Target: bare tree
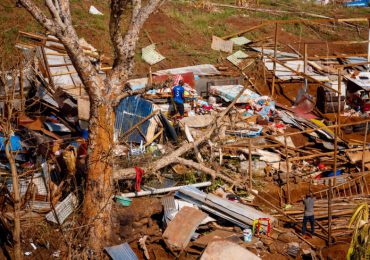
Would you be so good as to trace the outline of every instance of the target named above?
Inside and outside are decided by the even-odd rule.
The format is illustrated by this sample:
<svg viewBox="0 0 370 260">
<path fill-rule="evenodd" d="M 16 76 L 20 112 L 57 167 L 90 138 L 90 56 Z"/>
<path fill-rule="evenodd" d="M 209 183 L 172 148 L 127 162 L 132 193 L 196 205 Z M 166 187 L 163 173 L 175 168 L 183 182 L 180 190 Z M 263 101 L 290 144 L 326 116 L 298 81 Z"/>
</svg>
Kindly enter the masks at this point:
<svg viewBox="0 0 370 260">
<path fill-rule="evenodd" d="M 0 76 L 0 90 L 4 93 L 3 110 L 0 117 L 0 123 L 1 131 L 4 137 L 5 149 L 5 154 L 10 166 L 12 180 L 13 190 L 14 219 L 14 226 L 12 234 L 13 239 L 14 251 L 14 259 L 22 259 L 23 255 L 21 249 L 21 225 L 20 220 L 21 198 L 20 191 L 18 174 L 15 161 L 15 155 L 12 150 L 11 141 L 11 137 L 14 133 L 12 123 L 13 118 L 14 120 L 14 97 L 16 86 L 16 82 L 18 71 L 16 70 L 12 70 L 8 73 L 3 70 Z"/>
<path fill-rule="evenodd" d="M 112 154 L 114 115 L 114 107 L 121 99 L 134 94 L 143 93 L 151 87 L 149 86 L 138 91 L 121 90 L 131 73 L 134 65 L 134 58 L 136 46 L 141 28 L 149 16 L 164 0 L 149 0 L 144 3 L 140 0 L 111 0 L 110 8 L 111 8 L 109 27 L 111 40 L 114 47 L 114 59 L 113 68 L 104 79 L 100 76 L 79 44 L 79 39 L 72 23 L 69 0 L 44 0 L 48 14 L 41 9 L 34 0 L 17 0 L 18 4 L 22 5 L 48 32 L 57 37 L 64 46 L 76 70 L 82 81 L 90 99 L 90 111 L 88 165 L 86 180 L 86 190 L 83 208 L 83 215 L 89 228 L 88 245 L 96 252 L 100 252 L 104 245 L 110 241 L 111 235 L 111 196 L 113 192 L 112 165 Z M 122 32 L 121 23 L 122 16 L 129 13 L 131 17 L 125 32 Z"/>
</svg>

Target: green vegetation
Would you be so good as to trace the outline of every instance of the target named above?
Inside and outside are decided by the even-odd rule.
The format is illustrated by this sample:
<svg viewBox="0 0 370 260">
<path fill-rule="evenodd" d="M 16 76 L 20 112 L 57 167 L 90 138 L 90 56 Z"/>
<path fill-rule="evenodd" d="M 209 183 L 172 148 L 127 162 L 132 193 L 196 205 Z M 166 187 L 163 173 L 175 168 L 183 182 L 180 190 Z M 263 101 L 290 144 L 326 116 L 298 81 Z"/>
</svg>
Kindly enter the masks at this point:
<svg viewBox="0 0 370 260">
<path fill-rule="evenodd" d="M 226 26 L 225 20 L 231 17 L 235 16 L 242 12 L 239 10 L 226 8 L 217 10 L 213 12 L 207 12 L 201 9 L 187 7 L 188 12 L 184 12 L 179 9 L 173 4 L 172 4 L 168 11 L 168 15 L 184 24 L 187 27 L 192 30 L 196 30 L 205 35 L 210 36 L 214 35 L 221 36 L 225 35 L 228 31 L 227 24 Z"/>
<path fill-rule="evenodd" d="M 221 37 L 243 29 L 252 27 L 266 20 L 313 19 L 318 19 L 322 16 L 331 17 L 356 17 L 368 15 L 368 8 L 343 8 L 340 4 L 323 6 L 317 4 L 313 1 L 287 0 L 272 1 L 268 0 L 261 0 L 258 7 L 254 2 L 250 2 L 248 7 L 263 9 L 259 11 L 222 7 L 216 7 L 211 10 L 204 10 L 199 0 L 189 1 L 169 0 L 155 16 L 156 21 L 164 21 L 154 25 L 149 22 L 145 27 L 154 41 L 158 41 L 158 48 L 166 58 L 165 66 L 180 66 L 204 63 L 215 63 L 219 57 L 219 52 L 210 50 L 211 36 L 215 35 Z M 94 0 L 87 2 L 76 0 L 70 0 L 73 20 L 78 34 L 92 44 L 109 58 L 113 56 L 108 28 L 109 22 L 109 0 L 98 1 Z M 37 33 L 43 33 L 44 29 L 37 24 L 23 8 L 15 8 L 13 0 L 4 0 L 0 6 L 1 54 L 2 59 L 11 62 L 15 50 L 14 45 L 19 30 Z M 362 40 L 367 33 L 364 23 L 359 25 L 360 34 L 353 28 L 336 27 L 332 24 L 325 25 L 315 24 L 284 24 L 279 26 L 285 33 L 294 37 L 322 40 Z M 258 40 L 273 36 L 274 25 L 260 28 L 245 35 L 249 39 Z M 137 67 L 139 72 L 147 71 L 148 67 L 141 59 L 141 48 L 149 44 L 146 36 L 142 32 L 136 55 Z M 103 16 L 92 15 L 88 13 L 90 5 L 93 5 L 102 12 Z M 214 0 L 210 2 L 234 5 L 235 0 Z M 162 63 L 154 66 L 153 70 L 163 68 Z M 126 21 L 122 21 L 123 28 Z"/>
</svg>

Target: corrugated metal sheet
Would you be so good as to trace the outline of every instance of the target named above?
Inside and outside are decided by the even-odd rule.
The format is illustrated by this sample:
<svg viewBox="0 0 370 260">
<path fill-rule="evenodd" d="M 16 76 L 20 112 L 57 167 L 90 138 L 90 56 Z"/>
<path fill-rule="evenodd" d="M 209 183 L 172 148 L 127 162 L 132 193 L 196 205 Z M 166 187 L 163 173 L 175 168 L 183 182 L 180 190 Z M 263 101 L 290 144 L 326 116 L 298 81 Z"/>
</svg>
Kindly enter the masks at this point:
<svg viewBox="0 0 370 260">
<path fill-rule="evenodd" d="M 229 220 L 238 225 L 240 222 L 245 224 L 252 225 L 254 220 L 260 218 L 270 218 L 272 224 L 277 220 L 271 216 L 253 208 L 242 204 L 229 201 L 230 200 L 223 199 L 212 194 L 208 194 L 203 192 L 196 188 L 186 186 L 188 187 L 181 188 L 175 195 L 185 200 L 198 205 L 202 209 L 209 211 L 210 207 L 212 210 L 210 212 L 219 216 L 224 215 L 228 216 Z"/>
<path fill-rule="evenodd" d="M 37 88 L 37 92 L 36 95 L 40 98 L 41 98 L 48 103 L 56 107 L 60 107 L 59 106 L 55 99 L 48 93 L 44 87 L 40 86 Z"/>
<path fill-rule="evenodd" d="M 247 44 L 251 42 L 252 41 L 243 36 L 242 36 L 240 37 L 231 38 L 230 41 L 231 41 L 235 44 L 239 46 L 241 46 Z"/>
<path fill-rule="evenodd" d="M 279 59 L 284 58 L 299 58 L 299 56 L 297 54 L 285 52 L 277 51 L 276 59 L 277 58 Z M 274 56 L 274 50 L 272 49 L 263 49 L 263 54 L 266 55 Z M 262 52 L 262 48 L 252 47 L 252 49 L 258 52 Z"/>
<path fill-rule="evenodd" d="M 275 76 L 282 80 L 301 79 L 303 79 L 303 77 L 298 75 L 294 72 L 287 68 L 277 63 L 276 65 Z M 298 60 L 296 61 L 292 61 L 284 62 L 285 65 L 293 70 L 303 73 L 304 71 L 304 61 L 302 60 Z M 312 67 L 308 65 L 308 69 L 306 73 L 308 75 L 317 80 L 322 81 L 328 82 L 329 81 L 329 77 L 318 74 L 313 71 Z M 268 59 L 264 59 L 263 61 L 266 67 L 269 71 L 273 71 L 274 62 L 272 60 Z"/>
<path fill-rule="evenodd" d="M 215 75 L 219 75 L 220 73 L 214 65 L 208 64 L 201 64 L 203 65 L 198 65 L 185 67 L 170 69 L 158 71 L 153 73 L 155 75 L 165 75 L 170 74 L 174 75 L 183 74 L 189 72 L 193 72 L 195 76 L 196 75 L 201 76 Z"/>
<path fill-rule="evenodd" d="M 142 48 L 142 59 L 146 62 L 151 65 L 153 65 L 165 59 L 165 57 L 155 50 L 155 44 L 152 44 L 144 48 Z"/>
<path fill-rule="evenodd" d="M 201 223 L 208 215 L 200 210 L 191 207 L 185 206 L 177 213 L 175 217 L 168 225 L 166 229 L 163 234 L 163 238 L 167 244 L 171 249 L 176 251 L 185 249 L 190 241 L 192 236 L 197 228 Z"/>
<path fill-rule="evenodd" d="M 25 194 L 28 189 L 29 185 L 31 182 L 35 184 L 37 188 L 37 194 L 40 195 L 47 195 L 47 188 L 44 180 L 40 173 L 35 173 L 33 177 L 30 177 L 25 179 L 21 179 L 19 180 L 20 194 L 23 195 Z M 12 181 L 10 178 L 7 182 L 7 187 L 9 191 L 9 192 L 13 192 L 13 186 Z"/>
<path fill-rule="evenodd" d="M 238 66 L 244 59 L 248 57 L 248 55 L 242 51 L 238 50 L 240 51 L 238 51 L 227 57 L 227 61 L 228 60 L 233 64 L 236 66 Z"/>
<path fill-rule="evenodd" d="M 171 214 L 173 212 L 177 210 L 176 207 L 175 201 L 173 196 L 165 196 L 161 198 L 161 202 L 164 208 L 165 215 Z"/>
<path fill-rule="evenodd" d="M 351 81 L 360 87 L 368 91 L 369 89 L 370 91 L 370 72 L 361 72 L 354 78 L 346 76 L 347 80 Z"/>
<path fill-rule="evenodd" d="M 230 85 L 226 86 L 210 86 L 209 91 L 212 95 L 217 95 L 224 99 L 224 100 L 228 102 L 234 100 L 239 93 L 244 87 L 241 85 Z M 254 100 L 260 97 L 258 94 L 248 89 L 247 88 L 239 98 L 237 102 L 238 103 L 250 103 Z"/>
<path fill-rule="evenodd" d="M 106 252 L 108 253 L 113 260 L 138 260 L 138 258 L 133 251 L 127 242 L 122 244 L 110 247 L 105 247 Z"/>
<path fill-rule="evenodd" d="M 223 40 L 223 39 L 216 36 L 212 36 L 212 42 L 211 47 L 213 50 L 226 52 L 231 53 L 233 50 L 233 42 L 229 40 Z"/>
<path fill-rule="evenodd" d="M 224 240 L 217 240 L 209 243 L 206 249 L 202 255 L 200 259 L 201 260 L 221 260 L 225 259 L 232 260 L 246 259 L 251 260 L 261 260 L 261 258 L 250 251 L 239 245 L 233 242 Z"/>
<path fill-rule="evenodd" d="M 70 193 L 62 202 L 58 202 L 58 203 L 55 207 L 55 211 L 59 221 L 60 221 L 61 225 L 65 220 L 74 210 L 77 207 L 78 203 L 77 197 L 72 193 Z M 53 210 L 46 215 L 46 219 L 51 222 L 58 223 L 56 219 L 55 218 Z"/>
<path fill-rule="evenodd" d="M 154 110 L 154 104 L 147 100 L 137 95 L 138 96 L 131 96 L 121 100 L 120 104 L 117 106 L 115 114 L 116 115 L 115 124 L 115 137 L 119 139 L 119 136 L 127 131 L 144 118 L 151 114 Z M 136 128 L 128 137 L 129 142 L 139 143 L 146 140 L 142 137 Z M 154 119 L 145 121 L 140 127 L 140 130 L 146 135 L 151 128 L 156 126 Z"/>
</svg>

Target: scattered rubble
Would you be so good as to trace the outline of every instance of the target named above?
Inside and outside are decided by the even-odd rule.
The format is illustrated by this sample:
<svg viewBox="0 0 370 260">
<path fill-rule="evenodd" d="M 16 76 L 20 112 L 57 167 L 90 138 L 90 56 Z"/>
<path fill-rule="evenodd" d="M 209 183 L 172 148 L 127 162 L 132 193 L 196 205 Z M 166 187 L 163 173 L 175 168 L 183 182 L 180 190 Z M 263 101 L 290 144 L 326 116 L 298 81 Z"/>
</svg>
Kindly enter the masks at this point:
<svg viewBox="0 0 370 260">
<path fill-rule="evenodd" d="M 155 258 L 155 249 L 169 250 L 174 257 L 186 254 L 202 259 L 262 259 L 289 256 L 293 258 L 309 256 L 314 260 L 326 243 L 349 241 L 353 230 L 346 225 L 359 202 L 369 202 L 368 172 L 370 159 L 368 150 L 369 94 L 370 84 L 367 60 L 351 54 L 341 58 L 316 57 L 283 51 L 268 48 L 243 37 L 238 32 L 237 37 L 213 37 L 211 49 L 234 54 L 225 58 L 232 63 L 226 70 L 241 74 L 238 79 L 225 75 L 225 66 L 207 64 L 149 72 L 148 77 L 130 80 L 122 87 L 131 90 L 141 89 L 151 83 L 162 86 L 142 94 L 122 99 L 115 109 L 114 142 L 114 178 L 117 185 L 117 193 L 112 195 L 115 201 L 114 208 L 115 234 L 123 243 L 105 249 L 112 259 L 138 259 L 139 253 L 146 259 Z M 77 211 L 80 204 L 88 149 L 89 101 L 81 82 L 62 44 L 54 37 L 21 33 L 17 45 L 28 57 L 31 68 L 18 84 L 16 89 L 25 94 L 18 100 L 20 109 L 14 124 L 15 133 L 10 139 L 11 151 L 17 152 L 16 163 L 19 173 L 22 202 L 21 218 L 23 222 L 30 219 L 45 219 L 61 229 L 72 224 L 71 215 Z M 2 210 L 0 217 L 2 228 L 11 227 L 14 217 L 11 209 L 13 186 L 7 174 L 10 166 L 2 159 L 0 206 Z M 302 197 L 311 192 L 316 198 L 314 210 L 317 231 L 310 239 L 300 235 L 303 210 Z M 173 101 L 171 90 L 181 79 L 185 84 L 185 118 L 180 118 Z M 278 81 L 280 86 L 297 84 L 296 99 L 288 106 L 278 101 L 276 90 Z M 104 78 L 105 73 L 104 58 L 88 43 L 81 41 L 84 49 Z M 243 72 L 253 65 L 263 70 L 263 84 L 271 86 L 271 94 L 264 96 L 256 79 Z M 152 65 L 164 59 L 153 44 L 143 49 L 143 60 Z M 4 137 L 1 138 L 1 152 L 6 151 Z M 102 14 L 91 5 L 89 13 Z M 33 42 L 26 44 L 22 39 Z"/>
</svg>

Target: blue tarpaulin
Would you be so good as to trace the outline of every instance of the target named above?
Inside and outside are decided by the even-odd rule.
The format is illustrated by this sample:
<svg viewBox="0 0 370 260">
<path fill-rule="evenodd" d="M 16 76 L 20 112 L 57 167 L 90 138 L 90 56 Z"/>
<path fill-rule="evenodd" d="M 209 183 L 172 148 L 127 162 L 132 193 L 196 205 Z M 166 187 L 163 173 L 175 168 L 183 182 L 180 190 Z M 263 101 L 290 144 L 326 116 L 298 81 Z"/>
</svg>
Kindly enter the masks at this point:
<svg viewBox="0 0 370 260">
<path fill-rule="evenodd" d="M 11 146 L 11 150 L 14 151 L 18 151 L 22 150 L 21 141 L 20 137 L 18 136 L 11 136 L 10 140 Z M 5 144 L 6 138 L 2 137 L 0 137 L 0 147 L 1 151 L 5 151 Z"/>
<path fill-rule="evenodd" d="M 136 124 L 149 115 L 153 112 L 153 104 L 149 101 L 137 95 L 138 96 L 131 96 L 121 100 L 120 104 L 117 106 L 115 114 L 115 132 L 118 136 L 124 133 L 130 129 Z M 129 142 L 139 143 L 142 141 L 146 142 L 143 137 L 136 128 L 128 137 Z M 144 135 L 147 133 L 151 123 L 149 119 L 139 126 Z"/>
<path fill-rule="evenodd" d="M 345 1 L 344 6 L 349 7 L 368 7 L 369 5 L 369 1 L 367 0 L 361 0 L 359 1 L 346 2 Z"/>
</svg>

